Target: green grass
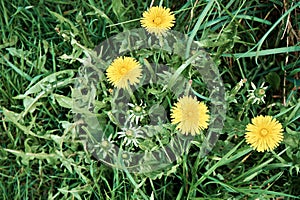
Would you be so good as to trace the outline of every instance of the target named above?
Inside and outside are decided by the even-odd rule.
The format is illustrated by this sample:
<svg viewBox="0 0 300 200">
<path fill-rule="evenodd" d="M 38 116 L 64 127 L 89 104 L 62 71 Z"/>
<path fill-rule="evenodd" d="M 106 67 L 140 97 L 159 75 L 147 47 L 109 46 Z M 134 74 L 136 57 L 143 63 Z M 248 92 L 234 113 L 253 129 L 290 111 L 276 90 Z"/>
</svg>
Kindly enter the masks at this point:
<svg viewBox="0 0 300 200">
<path fill-rule="evenodd" d="M 108 1 L 95 0 L 81 1 L 46 0 L 42 1 L 26 0 L 2 0 L 0 4 L 0 177 L 0 199 L 186 199 L 198 200 L 203 199 L 300 199 L 300 134 L 300 69 L 299 51 L 300 47 L 300 3 L 296 1 L 221 0 L 211 1 L 154 1 L 154 5 L 161 4 L 175 12 L 176 24 L 173 29 L 189 36 L 187 47 L 194 40 L 210 54 L 217 66 L 226 90 L 227 108 L 225 125 L 217 143 L 211 152 L 205 157 L 199 156 L 202 136 L 196 137 L 185 153 L 169 167 L 163 170 L 144 174 L 135 174 L 109 167 L 96 159 L 83 145 L 74 128 L 73 114 L 69 103 L 76 80 L 76 75 L 82 64 L 77 59 L 86 57 L 84 52 L 95 47 L 105 39 L 127 30 L 141 27 L 139 21 L 142 14 L 150 5 L 152 1 L 124 1 L 120 0 Z M 259 153 L 255 151 L 244 141 L 245 127 L 252 118 L 260 114 L 274 116 L 284 126 L 284 141 L 272 152 Z M 208 101 L 209 94 L 202 88 L 206 85 L 194 69 L 182 65 L 186 71 L 180 73 L 192 81 L 195 92 L 201 100 Z M 257 86 L 264 82 L 269 86 L 264 104 L 247 104 L 247 90 L 251 89 L 251 81 Z M 138 51 L 132 53 L 150 61 L 165 62 L 170 65 L 179 67 L 181 60 L 164 52 L 156 52 L 153 57 L 149 56 L 151 52 Z M 154 86 L 153 90 L 145 90 L 149 95 L 148 104 L 158 98 L 165 105 L 172 105 L 175 101 L 169 93 L 166 98 L 159 96 L 160 86 Z M 104 102 L 109 102 L 109 84 L 103 82 L 99 87 L 103 90 L 99 93 Z M 248 80 L 237 92 L 233 89 L 242 78 Z M 113 130 L 113 120 L 107 120 L 107 130 Z M 105 104 L 100 108 L 106 111 L 111 108 Z M 102 113 L 99 118 L 107 115 Z"/>
</svg>

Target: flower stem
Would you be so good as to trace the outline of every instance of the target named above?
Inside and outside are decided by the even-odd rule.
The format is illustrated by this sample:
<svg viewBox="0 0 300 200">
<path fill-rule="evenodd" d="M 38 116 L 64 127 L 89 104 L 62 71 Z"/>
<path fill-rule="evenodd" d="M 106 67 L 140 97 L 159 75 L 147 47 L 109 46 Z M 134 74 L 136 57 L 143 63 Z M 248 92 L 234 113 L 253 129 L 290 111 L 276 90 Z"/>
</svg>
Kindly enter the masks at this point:
<svg viewBox="0 0 300 200">
<path fill-rule="evenodd" d="M 135 97 L 131 88 L 129 87 L 128 86 L 127 90 L 130 96 L 130 97 L 135 105 L 136 103 L 137 105 L 137 101 Z"/>
<path fill-rule="evenodd" d="M 241 118 L 244 112 L 245 114 L 246 112 L 245 117 L 246 117 L 249 107 L 250 103 L 251 105 L 251 100 L 248 99 L 244 104 L 243 103 L 242 109 L 238 114 L 238 121 L 241 121 Z"/>
</svg>

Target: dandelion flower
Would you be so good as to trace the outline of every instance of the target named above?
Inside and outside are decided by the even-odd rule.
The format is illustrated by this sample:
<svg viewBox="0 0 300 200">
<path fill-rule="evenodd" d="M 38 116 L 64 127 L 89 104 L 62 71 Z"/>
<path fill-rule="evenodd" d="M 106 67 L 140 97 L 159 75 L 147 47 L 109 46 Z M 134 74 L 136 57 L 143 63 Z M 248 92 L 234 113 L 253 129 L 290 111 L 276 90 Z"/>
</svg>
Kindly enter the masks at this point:
<svg viewBox="0 0 300 200">
<path fill-rule="evenodd" d="M 132 85 L 139 83 L 139 79 L 142 75 L 141 74 L 142 71 L 141 66 L 134 58 L 130 57 L 117 57 L 107 69 L 107 73 L 106 74 L 109 82 L 110 82 L 116 87 L 120 89 L 121 88 L 125 89 L 129 87 L 129 84 Z"/>
<path fill-rule="evenodd" d="M 181 98 L 179 98 L 179 100 L 172 109 L 171 114 L 171 119 L 172 117 L 171 123 L 173 124 L 177 124 L 177 129 L 178 129 L 183 133 L 181 134 L 186 134 L 191 133 L 191 135 L 195 135 L 195 134 L 199 133 L 200 130 L 205 130 L 208 126 L 209 117 L 208 110 L 207 106 L 202 102 L 198 102 L 195 96 L 193 99 L 191 96 L 185 96 Z"/>
<path fill-rule="evenodd" d="M 115 153 L 114 142 L 113 140 L 112 142 L 112 135 L 110 135 L 107 139 L 103 139 L 100 143 L 95 145 L 94 148 L 95 146 L 95 153 L 96 153 L 98 157 L 103 158 L 104 158 Z"/>
<path fill-rule="evenodd" d="M 130 122 L 133 122 L 134 121 L 137 125 L 139 121 L 143 120 L 146 115 L 147 117 L 147 113 L 145 109 L 146 107 L 146 105 L 143 105 L 143 101 L 140 101 L 142 102 L 138 105 L 136 104 L 128 103 L 128 104 L 132 109 L 129 110 L 130 116 L 129 114 L 129 118 Z"/>
<path fill-rule="evenodd" d="M 246 128 L 246 136 L 245 134 L 246 142 L 249 144 L 256 150 L 259 152 L 269 151 L 272 150 L 279 145 L 279 143 L 283 140 L 282 125 L 275 119 L 274 119 L 270 116 L 259 116 L 252 119 L 252 124 L 248 124 Z"/>
<path fill-rule="evenodd" d="M 252 104 L 256 104 L 254 103 L 260 104 L 260 102 L 261 102 L 265 103 L 264 99 L 266 96 L 265 92 L 268 87 L 268 86 L 263 87 L 265 83 L 263 82 L 260 87 L 257 88 L 253 82 L 251 82 L 251 85 L 253 89 L 252 90 L 248 90 L 249 94 L 247 95 L 249 102 L 251 99 L 252 103 Z"/>
<path fill-rule="evenodd" d="M 132 161 L 132 156 L 130 156 L 130 154 L 126 152 L 125 152 L 121 154 L 121 159 L 125 166 L 126 167 L 130 167 L 132 164 L 131 165 Z"/>
<path fill-rule="evenodd" d="M 151 7 L 147 12 L 146 10 L 143 14 L 143 18 L 141 20 L 141 26 L 145 28 L 149 33 L 153 33 L 157 35 L 159 35 L 163 34 L 169 29 L 174 26 L 175 17 L 173 13 L 172 12 L 171 13 L 169 8 L 165 8 L 156 6 L 155 7 Z"/>
<path fill-rule="evenodd" d="M 142 134 L 143 134 L 143 131 L 142 131 L 140 126 L 136 127 L 133 127 L 131 123 L 129 127 L 129 128 L 124 127 L 121 132 L 117 132 L 117 134 L 120 136 L 117 138 L 124 138 L 123 144 L 126 146 L 132 144 L 136 147 L 138 147 L 139 142 L 138 139 L 140 139 L 144 138 Z"/>
</svg>

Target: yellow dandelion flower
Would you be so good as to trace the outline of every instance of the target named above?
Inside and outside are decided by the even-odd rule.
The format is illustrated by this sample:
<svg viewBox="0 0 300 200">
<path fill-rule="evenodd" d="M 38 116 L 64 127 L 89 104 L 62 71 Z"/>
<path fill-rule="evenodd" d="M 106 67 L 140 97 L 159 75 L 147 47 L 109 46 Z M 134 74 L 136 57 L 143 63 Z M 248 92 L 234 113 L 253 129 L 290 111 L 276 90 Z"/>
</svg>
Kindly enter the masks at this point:
<svg viewBox="0 0 300 200">
<path fill-rule="evenodd" d="M 156 6 L 155 7 L 151 7 L 147 12 L 146 10 L 143 14 L 143 18 L 141 20 L 141 26 L 145 28 L 149 33 L 153 33 L 157 35 L 159 35 L 163 34 L 169 29 L 174 26 L 175 18 L 174 14 L 171 12 L 169 8 L 165 8 Z"/>
<path fill-rule="evenodd" d="M 252 146 L 253 148 L 259 152 L 269 151 L 272 150 L 279 145 L 279 143 L 283 140 L 282 125 L 275 119 L 274 119 L 270 116 L 259 116 L 252 119 L 252 125 L 251 123 L 247 125 L 246 130 L 247 131 L 245 136 L 246 140 L 246 142 Z"/>
<path fill-rule="evenodd" d="M 134 58 L 130 57 L 117 57 L 107 69 L 106 76 L 107 74 L 108 81 L 114 85 L 116 87 L 120 89 L 121 88 L 125 89 L 129 87 L 129 84 L 132 85 L 139 83 L 139 79 L 142 75 L 141 74 L 142 71 L 141 66 Z"/>
<path fill-rule="evenodd" d="M 174 124 L 178 124 L 176 128 L 180 130 L 182 134 L 186 134 L 191 133 L 191 135 L 194 135 L 207 128 L 208 126 L 209 117 L 208 110 L 207 106 L 202 102 L 198 102 L 196 98 L 197 97 L 185 96 L 181 97 L 183 98 L 179 98 L 178 102 L 175 104 L 171 111 L 171 123 Z"/>
</svg>

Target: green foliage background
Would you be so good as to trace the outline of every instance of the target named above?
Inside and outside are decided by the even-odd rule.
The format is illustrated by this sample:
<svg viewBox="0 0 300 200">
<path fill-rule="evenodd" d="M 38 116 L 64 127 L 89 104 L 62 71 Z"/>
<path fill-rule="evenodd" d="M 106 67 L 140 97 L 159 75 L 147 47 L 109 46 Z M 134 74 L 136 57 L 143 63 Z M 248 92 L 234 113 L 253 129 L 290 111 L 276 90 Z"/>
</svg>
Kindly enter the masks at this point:
<svg viewBox="0 0 300 200">
<path fill-rule="evenodd" d="M 68 101 L 70 97 L 76 73 L 81 64 L 75 59 L 84 57 L 83 50 L 76 42 L 87 48 L 92 49 L 103 40 L 123 31 L 140 27 L 139 19 L 144 11 L 149 7 L 152 1 L 124 1 L 120 0 L 106 1 L 90 0 L 86 1 L 34 0 L 1 0 L 0 5 L 0 88 L 0 199 L 195 199 L 267 199 L 276 198 L 295 199 L 300 197 L 300 180 L 299 176 L 300 162 L 300 120 L 299 81 L 300 3 L 292 0 L 286 1 L 273 0 L 267 1 L 251 0 L 179 1 L 154 1 L 154 5 L 161 4 L 175 12 L 176 20 L 174 30 L 187 34 L 207 50 L 217 64 L 227 91 L 228 107 L 226 123 L 216 146 L 208 156 L 200 159 L 198 154 L 200 143 L 196 138 L 189 151 L 171 167 L 163 171 L 137 175 L 110 168 L 93 158 L 91 154 L 85 151 L 74 130 L 73 117 Z M 259 114 L 275 116 L 284 126 L 284 141 L 274 152 L 260 153 L 253 151 L 243 140 L 245 126 L 251 119 Z M 265 100 L 266 104 L 247 104 L 247 90 L 251 89 L 250 81 L 258 85 L 265 81 L 269 86 Z M 191 71 L 190 76 L 196 89 L 202 84 L 195 71 Z M 245 84 L 237 93 L 233 89 L 241 79 L 248 79 Z M 65 59 L 63 55 L 67 55 L 74 59 Z"/>
</svg>

